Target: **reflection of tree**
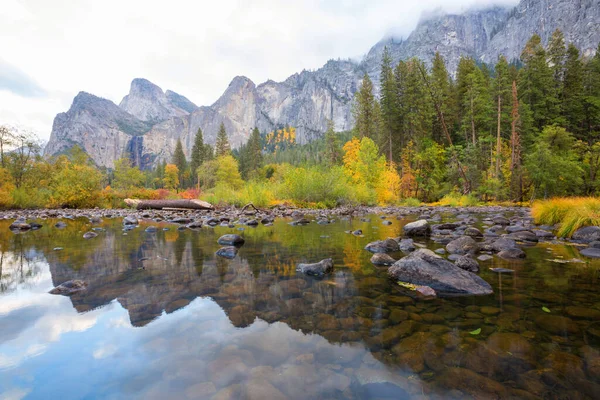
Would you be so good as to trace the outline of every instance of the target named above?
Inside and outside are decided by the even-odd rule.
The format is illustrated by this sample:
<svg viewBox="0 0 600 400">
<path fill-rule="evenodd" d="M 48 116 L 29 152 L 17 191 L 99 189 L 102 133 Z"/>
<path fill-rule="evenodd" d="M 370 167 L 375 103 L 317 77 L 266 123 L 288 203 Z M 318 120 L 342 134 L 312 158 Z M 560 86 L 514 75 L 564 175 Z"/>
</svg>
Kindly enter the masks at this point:
<svg viewBox="0 0 600 400">
<path fill-rule="evenodd" d="M 9 242 L 9 246 L 1 246 L 5 248 L 0 248 L 0 293 L 10 292 L 15 290 L 19 287 L 33 285 L 33 280 L 41 273 L 42 269 L 41 263 L 43 262 L 43 257 L 39 256 L 35 249 L 23 240 L 23 235 L 16 235 L 13 240 Z"/>
</svg>

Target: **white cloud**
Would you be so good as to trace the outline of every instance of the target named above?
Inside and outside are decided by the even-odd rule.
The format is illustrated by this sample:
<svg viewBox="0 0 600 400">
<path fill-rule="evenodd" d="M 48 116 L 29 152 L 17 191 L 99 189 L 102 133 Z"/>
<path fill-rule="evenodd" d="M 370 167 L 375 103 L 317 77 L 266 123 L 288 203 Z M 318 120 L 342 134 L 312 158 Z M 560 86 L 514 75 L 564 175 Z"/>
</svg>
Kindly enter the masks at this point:
<svg viewBox="0 0 600 400">
<path fill-rule="evenodd" d="M 270 79 L 281 80 L 303 69 L 317 69 L 331 58 L 359 57 L 381 38 L 390 33 L 407 36 L 414 27 L 422 11 L 439 7 L 452 11 L 459 11 L 469 6 L 493 3 L 488 0 L 424 0 L 417 2 L 400 2 L 396 0 L 369 0 L 341 1 L 309 0 L 294 2 L 279 0 L 239 0 L 166 2 L 157 0 L 137 1 L 106 0 L 100 2 L 92 0 L 52 2 L 40 0 L 7 0 L 0 9 L 0 35 L 2 39 L 2 58 L 39 86 L 46 94 L 45 99 L 31 98 L 15 99 L 16 93 L 0 92 L 0 122 L 28 126 L 47 139 L 55 115 L 68 109 L 73 97 L 82 89 L 118 103 L 128 90 L 130 81 L 136 77 L 145 77 L 165 89 L 171 89 L 188 97 L 199 105 L 208 105 L 216 100 L 235 75 L 246 75 L 257 83 Z M 497 0 L 505 4 L 515 4 L 517 0 Z"/>
</svg>

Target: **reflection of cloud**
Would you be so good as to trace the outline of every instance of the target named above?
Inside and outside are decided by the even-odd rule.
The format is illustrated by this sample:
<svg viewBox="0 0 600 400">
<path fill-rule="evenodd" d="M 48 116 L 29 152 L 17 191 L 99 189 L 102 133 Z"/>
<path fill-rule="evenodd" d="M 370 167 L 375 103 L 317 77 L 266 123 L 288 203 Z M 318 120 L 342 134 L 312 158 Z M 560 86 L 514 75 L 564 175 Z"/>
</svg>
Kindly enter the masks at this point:
<svg viewBox="0 0 600 400">
<path fill-rule="evenodd" d="M 0 353 L 0 368 L 5 368 L 14 367 L 20 364 L 24 361 L 30 358 L 38 356 L 42 354 L 46 351 L 47 347 L 46 345 L 38 344 L 33 344 L 27 348 L 24 352 L 19 352 L 18 354 L 11 356 L 7 356 Z"/>
<path fill-rule="evenodd" d="M 31 389 L 19 388 L 15 388 L 7 391 L 2 394 L 2 399 L 5 400 L 20 400 L 26 397 L 31 391 Z"/>
<path fill-rule="evenodd" d="M 107 344 L 109 345 L 104 345 L 97 349 L 93 352 L 93 357 L 96 359 L 102 359 L 111 356 L 116 353 L 117 349 L 117 347 L 113 344 Z"/>
</svg>

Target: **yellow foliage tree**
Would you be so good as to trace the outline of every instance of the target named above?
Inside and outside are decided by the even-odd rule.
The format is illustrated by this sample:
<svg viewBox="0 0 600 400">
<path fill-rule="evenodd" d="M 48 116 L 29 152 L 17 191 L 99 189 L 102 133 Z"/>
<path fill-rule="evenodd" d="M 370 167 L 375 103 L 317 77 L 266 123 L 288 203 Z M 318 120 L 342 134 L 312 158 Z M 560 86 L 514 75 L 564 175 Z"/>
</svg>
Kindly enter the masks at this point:
<svg viewBox="0 0 600 400">
<path fill-rule="evenodd" d="M 171 190 L 177 190 L 180 184 L 179 179 L 179 170 L 177 166 L 173 164 L 167 164 L 165 167 L 165 172 L 163 180 L 164 187 Z"/>
<path fill-rule="evenodd" d="M 401 179 L 397 171 L 396 164 L 390 161 L 382 174 L 376 189 L 378 203 L 385 204 L 395 203 L 400 199 L 401 185 Z"/>
</svg>

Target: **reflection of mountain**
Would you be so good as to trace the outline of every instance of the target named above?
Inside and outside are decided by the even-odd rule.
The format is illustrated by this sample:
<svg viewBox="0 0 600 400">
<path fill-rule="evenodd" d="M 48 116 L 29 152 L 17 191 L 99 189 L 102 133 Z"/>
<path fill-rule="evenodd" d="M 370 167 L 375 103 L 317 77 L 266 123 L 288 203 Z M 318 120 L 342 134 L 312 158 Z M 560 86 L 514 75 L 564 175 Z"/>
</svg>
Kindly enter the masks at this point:
<svg viewBox="0 0 600 400">
<path fill-rule="evenodd" d="M 257 317 L 267 321 L 286 321 L 292 328 L 311 331 L 334 330 L 337 321 L 329 321 L 327 313 L 335 312 L 336 316 L 347 314 L 361 304 L 349 301 L 357 292 L 352 275 L 346 271 L 339 272 L 330 280 L 320 281 L 300 276 L 281 276 L 280 272 L 252 261 L 253 256 L 244 259 L 239 257 L 231 261 L 214 257 L 212 250 L 206 253 L 192 241 L 192 236 L 169 242 L 162 240 L 161 235 L 147 235 L 137 249 L 123 251 L 121 244 L 125 239 L 108 231 L 103 245 L 87 257 L 89 261 L 76 270 L 63 263 L 48 259 L 54 285 L 73 279 L 84 279 L 89 285 L 87 290 L 71 296 L 74 307 L 81 312 L 105 305 L 116 299 L 129 312 L 131 323 L 135 326 L 143 326 L 164 312 L 170 313 L 185 306 L 195 298 L 201 296 L 210 296 L 221 306 L 236 327 L 248 326 Z M 286 270 L 294 267 L 290 265 L 278 265 Z"/>
</svg>

